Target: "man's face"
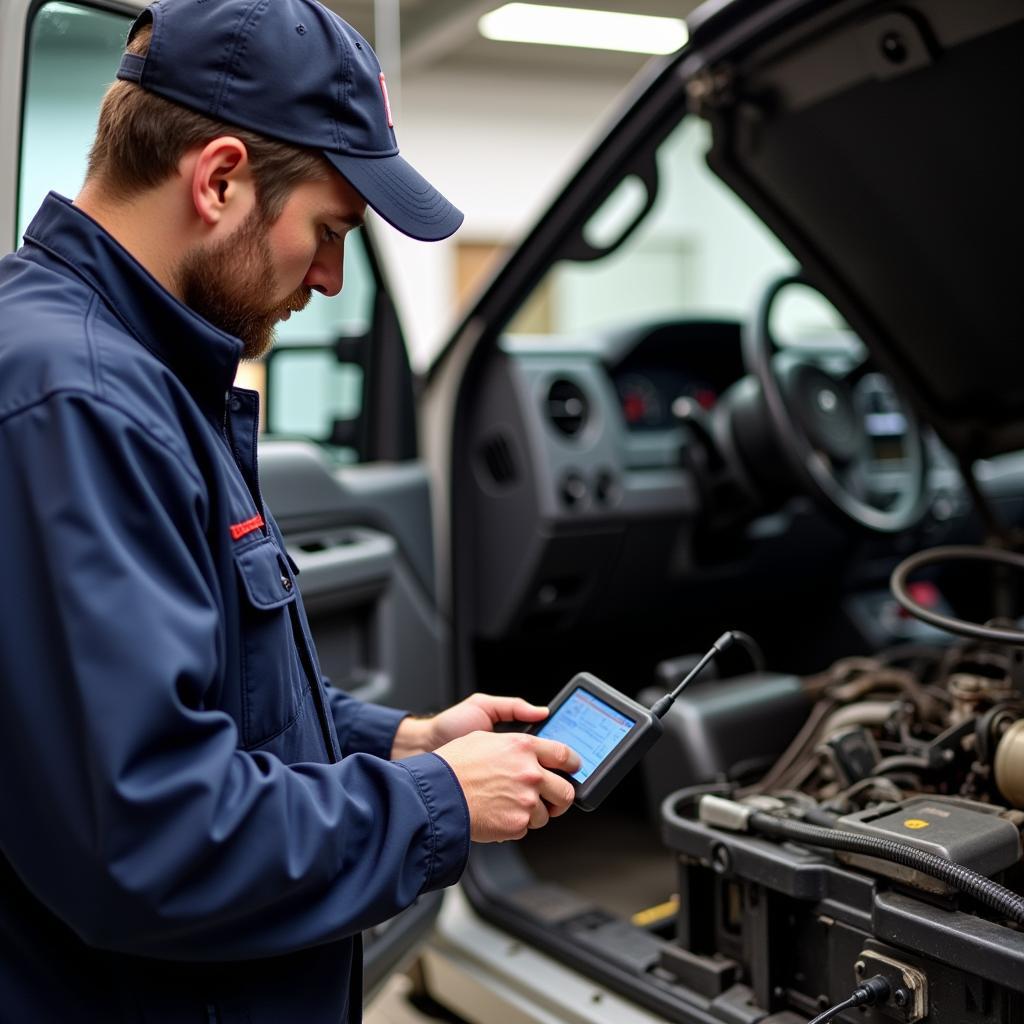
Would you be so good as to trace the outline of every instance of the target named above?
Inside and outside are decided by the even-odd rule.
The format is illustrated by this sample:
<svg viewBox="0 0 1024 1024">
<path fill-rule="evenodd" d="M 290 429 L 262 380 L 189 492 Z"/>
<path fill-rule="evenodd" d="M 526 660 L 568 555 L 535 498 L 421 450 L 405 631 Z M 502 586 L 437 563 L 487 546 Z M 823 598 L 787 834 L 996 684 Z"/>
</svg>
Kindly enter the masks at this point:
<svg viewBox="0 0 1024 1024">
<path fill-rule="evenodd" d="M 343 282 L 344 241 L 348 231 L 362 223 L 366 203 L 339 175 L 332 173 L 328 179 L 300 183 L 293 189 L 279 217 L 270 224 L 257 204 L 234 234 L 220 242 L 194 249 L 183 261 L 177 274 L 185 303 L 211 323 L 243 341 L 243 359 L 258 359 L 272 346 L 276 324 L 307 305 L 314 289 L 330 297 L 339 293 Z"/>
</svg>

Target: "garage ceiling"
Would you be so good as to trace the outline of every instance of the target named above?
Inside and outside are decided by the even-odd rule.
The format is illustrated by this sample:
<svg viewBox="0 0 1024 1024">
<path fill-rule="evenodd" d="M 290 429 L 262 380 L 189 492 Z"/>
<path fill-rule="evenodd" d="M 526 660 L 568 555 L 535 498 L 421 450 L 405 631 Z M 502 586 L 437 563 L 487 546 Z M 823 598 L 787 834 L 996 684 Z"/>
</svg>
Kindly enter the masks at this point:
<svg viewBox="0 0 1024 1024">
<path fill-rule="evenodd" d="M 573 75 L 611 74 L 628 77 L 641 67 L 646 58 L 642 55 L 562 47 L 498 42 L 485 39 L 477 31 L 477 21 L 485 13 L 503 5 L 506 0 L 400 0 L 403 75 L 415 74 L 438 65 L 494 68 L 496 64 L 534 67 L 539 71 L 559 71 Z M 690 0 L 558 0 L 557 5 L 672 17 L 685 17 L 697 4 Z M 374 39 L 374 0 L 324 0 L 373 43 Z"/>
</svg>

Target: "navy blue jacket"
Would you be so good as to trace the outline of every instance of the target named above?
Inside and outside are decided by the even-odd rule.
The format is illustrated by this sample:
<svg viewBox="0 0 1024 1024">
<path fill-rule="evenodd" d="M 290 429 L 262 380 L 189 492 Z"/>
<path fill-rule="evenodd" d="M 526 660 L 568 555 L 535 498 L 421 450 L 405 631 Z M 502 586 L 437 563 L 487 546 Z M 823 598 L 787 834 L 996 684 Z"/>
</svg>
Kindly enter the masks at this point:
<svg viewBox="0 0 1024 1024">
<path fill-rule="evenodd" d="M 323 682 L 282 537 L 260 498 L 256 463 L 257 395 L 231 386 L 242 346 L 176 301 L 94 221 L 52 194 L 31 223 L 22 249 L 0 261 L 0 520 L 6 595 L 0 620 L 0 1021 L 323 1024 L 360 1019 L 360 932 L 459 877 L 469 850 L 469 821 L 461 789 L 445 762 L 433 754 L 387 761 L 401 712 L 360 703 Z"/>
</svg>

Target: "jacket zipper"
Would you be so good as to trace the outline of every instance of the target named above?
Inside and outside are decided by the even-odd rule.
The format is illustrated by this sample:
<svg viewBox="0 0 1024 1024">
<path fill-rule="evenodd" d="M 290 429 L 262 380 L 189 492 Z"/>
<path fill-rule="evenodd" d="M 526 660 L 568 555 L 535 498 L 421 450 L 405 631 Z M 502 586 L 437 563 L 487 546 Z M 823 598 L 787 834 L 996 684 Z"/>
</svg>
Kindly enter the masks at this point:
<svg viewBox="0 0 1024 1024">
<path fill-rule="evenodd" d="M 331 738 L 330 725 L 323 693 L 323 685 L 315 669 L 305 634 L 301 625 L 296 598 L 289 605 L 293 637 L 311 689 L 323 739 L 330 764 L 336 763 L 339 759 L 336 755 L 334 745 Z"/>
</svg>

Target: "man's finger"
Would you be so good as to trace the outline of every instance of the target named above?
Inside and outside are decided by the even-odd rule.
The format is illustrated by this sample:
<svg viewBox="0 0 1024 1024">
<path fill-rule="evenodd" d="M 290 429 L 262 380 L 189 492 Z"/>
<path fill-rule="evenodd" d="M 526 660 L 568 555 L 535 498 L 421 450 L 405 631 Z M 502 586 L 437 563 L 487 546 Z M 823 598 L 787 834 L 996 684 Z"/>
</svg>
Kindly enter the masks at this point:
<svg viewBox="0 0 1024 1024">
<path fill-rule="evenodd" d="M 519 697 L 506 697 L 483 694 L 476 694 L 473 701 L 488 714 L 494 722 L 533 722 L 540 721 L 547 717 L 549 710 L 545 707 L 533 705 Z"/>
<path fill-rule="evenodd" d="M 538 829 L 543 827 L 548 823 L 550 816 L 548 810 L 543 801 L 538 801 L 530 815 L 529 824 L 529 829 Z"/>
<path fill-rule="evenodd" d="M 534 737 L 534 750 L 539 762 L 543 767 L 572 774 L 580 769 L 581 763 L 579 755 L 563 743 L 545 738 Z"/>
<path fill-rule="evenodd" d="M 546 771 L 540 786 L 539 794 L 544 802 L 551 817 L 557 817 L 564 813 L 572 804 L 575 797 L 575 790 L 571 783 L 561 776 Z"/>
</svg>

